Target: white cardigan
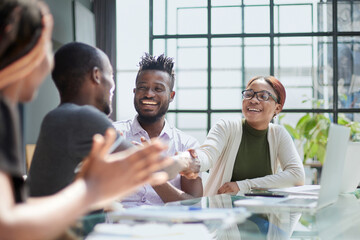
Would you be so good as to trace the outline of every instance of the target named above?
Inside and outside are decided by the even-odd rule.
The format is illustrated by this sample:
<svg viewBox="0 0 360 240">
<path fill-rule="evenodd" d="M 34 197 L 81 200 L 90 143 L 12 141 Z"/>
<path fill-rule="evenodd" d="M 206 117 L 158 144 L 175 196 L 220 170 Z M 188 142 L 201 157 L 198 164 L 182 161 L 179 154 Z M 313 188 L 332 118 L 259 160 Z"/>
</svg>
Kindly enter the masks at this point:
<svg viewBox="0 0 360 240">
<path fill-rule="evenodd" d="M 242 134 L 242 119 L 234 120 L 220 120 L 210 131 L 204 143 L 200 148 L 196 150 L 200 161 L 201 167 L 200 171 L 206 171 L 210 169 L 209 175 L 205 187 L 204 196 L 215 195 L 220 187 L 226 182 L 230 182 L 237 153 L 241 142 Z M 253 187 L 276 188 L 289 187 L 304 184 L 305 176 L 303 165 L 291 137 L 288 133 L 281 125 L 269 124 L 268 137 L 270 152 L 271 166 L 273 175 L 251 179 L 242 180 L 237 182 L 241 192 L 247 192 Z"/>
</svg>

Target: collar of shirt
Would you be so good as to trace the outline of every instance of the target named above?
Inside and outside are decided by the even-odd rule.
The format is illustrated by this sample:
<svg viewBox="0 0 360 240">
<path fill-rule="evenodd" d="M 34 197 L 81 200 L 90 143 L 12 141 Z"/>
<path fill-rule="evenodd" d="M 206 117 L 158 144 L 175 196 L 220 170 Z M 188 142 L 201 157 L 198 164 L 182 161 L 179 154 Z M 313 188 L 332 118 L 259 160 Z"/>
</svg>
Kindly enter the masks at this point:
<svg viewBox="0 0 360 240">
<path fill-rule="evenodd" d="M 135 135 L 139 134 L 143 136 L 148 140 L 149 140 L 149 136 L 147 132 L 143 129 L 137 119 L 138 115 L 136 115 L 133 120 L 131 127 L 132 134 L 135 136 Z M 173 127 L 169 124 L 167 120 L 165 118 L 165 124 L 159 136 L 159 138 L 167 142 L 171 139 L 173 138 Z"/>
</svg>

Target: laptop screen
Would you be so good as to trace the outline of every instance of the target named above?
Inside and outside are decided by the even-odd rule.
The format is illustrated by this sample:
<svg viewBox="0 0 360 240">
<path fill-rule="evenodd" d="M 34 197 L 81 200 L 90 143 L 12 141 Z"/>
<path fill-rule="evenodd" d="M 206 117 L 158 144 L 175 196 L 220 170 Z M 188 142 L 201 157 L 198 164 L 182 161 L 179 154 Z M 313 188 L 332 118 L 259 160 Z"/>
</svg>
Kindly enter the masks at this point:
<svg viewBox="0 0 360 240">
<path fill-rule="evenodd" d="M 332 203 L 336 201 L 338 196 L 340 193 L 340 189 L 342 176 L 345 163 L 345 159 L 347 147 L 350 135 L 350 128 L 334 124 L 331 124 L 329 131 L 327 144 L 326 149 L 326 154 L 322 170 L 320 182 L 321 187 L 320 190 L 318 202 L 318 207 L 322 207 Z"/>
</svg>

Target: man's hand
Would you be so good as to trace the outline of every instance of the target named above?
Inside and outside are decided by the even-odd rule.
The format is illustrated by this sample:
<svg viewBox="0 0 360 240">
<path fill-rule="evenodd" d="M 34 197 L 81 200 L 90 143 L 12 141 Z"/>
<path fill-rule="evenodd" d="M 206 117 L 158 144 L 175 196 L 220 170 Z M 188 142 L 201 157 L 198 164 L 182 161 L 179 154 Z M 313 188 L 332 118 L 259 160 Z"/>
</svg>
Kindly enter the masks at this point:
<svg viewBox="0 0 360 240">
<path fill-rule="evenodd" d="M 179 173 L 182 169 L 183 171 L 183 166 L 178 162 L 180 161 L 173 161 L 173 163 L 162 170 L 163 171 L 167 173 L 168 175 L 169 180 L 171 180 L 175 178 Z"/>
<path fill-rule="evenodd" d="M 131 141 L 132 144 L 136 146 L 144 146 L 144 144 L 149 143 L 152 141 L 147 141 L 145 137 L 142 136 L 140 139 L 141 142 L 133 141 Z"/>
<path fill-rule="evenodd" d="M 167 173 L 168 175 L 168 180 L 174 179 L 184 167 L 177 161 L 173 161 L 173 163 L 165 168 L 160 171 L 162 171 Z M 142 136 L 140 139 L 140 142 L 134 141 L 130 142 L 134 145 L 140 147 L 138 146 L 143 146 L 147 144 L 149 144 L 155 139 L 147 140 L 146 139 L 146 138 Z"/>
<path fill-rule="evenodd" d="M 236 182 L 229 182 L 225 183 L 223 186 L 222 185 L 219 189 L 217 193 L 219 194 L 228 193 L 236 193 L 240 191 L 240 190 Z"/>
<path fill-rule="evenodd" d="M 191 150 L 194 152 L 186 151 L 187 152 L 182 152 L 172 157 L 173 161 L 174 160 L 173 164 L 162 170 L 164 170 L 169 175 L 169 179 L 175 178 L 178 173 L 179 173 L 188 179 L 197 179 L 200 168 L 200 163 L 198 159 L 191 156 L 193 155 L 190 154 L 196 155 L 195 150 Z"/>
<path fill-rule="evenodd" d="M 196 153 L 194 149 L 188 149 L 188 151 L 182 153 L 183 157 L 179 158 L 178 160 L 182 166 L 183 167 L 181 172 L 179 173 L 183 176 L 189 179 L 195 179 L 198 177 L 200 169 L 200 162 Z"/>
<path fill-rule="evenodd" d="M 138 187 L 146 183 L 155 184 L 161 184 L 167 181 L 167 173 L 157 171 L 167 166 L 172 163 L 172 159 L 162 157 L 160 153 L 167 149 L 161 142 L 155 141 L 142 147 L 136 148 L 131 148 L 127 150 L 109 155 L 108 150 L 113 143 L 116 137 L 115 130 L 111 129 L 106 131 L 105 138 L 98 134 L 94 136 L 93 146 L 89 156 L 85 158 L 84 163 L 77 177 L 84 180 L 87 186 L 89 197 L 93 203 L 93 206 L 100 207 L 113 200 L 131 193 Z"/>
</svg>

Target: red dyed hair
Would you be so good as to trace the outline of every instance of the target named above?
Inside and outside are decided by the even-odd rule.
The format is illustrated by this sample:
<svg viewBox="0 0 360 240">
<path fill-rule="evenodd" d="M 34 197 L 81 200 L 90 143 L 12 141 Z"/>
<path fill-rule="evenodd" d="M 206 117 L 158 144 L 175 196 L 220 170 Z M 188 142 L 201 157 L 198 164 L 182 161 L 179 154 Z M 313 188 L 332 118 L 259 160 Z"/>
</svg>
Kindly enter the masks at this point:
<svg viewBox="0 0 360 240">
<path fill-rule="evenodd" d="M 278 102 L 281 106 L 281 108 L 283 107 L 285 102 L 286 96 L 286 92 L 284 87 L 280 81 L 276 78 L 273 76 L 256 76 L 249 81 L 246 88 L 248 88 L 251 84 L 253 82 L 257 80 L 261 80 L 262 79 L 266 81 L 273 89 L 275 91 Z"/>
</svg>

